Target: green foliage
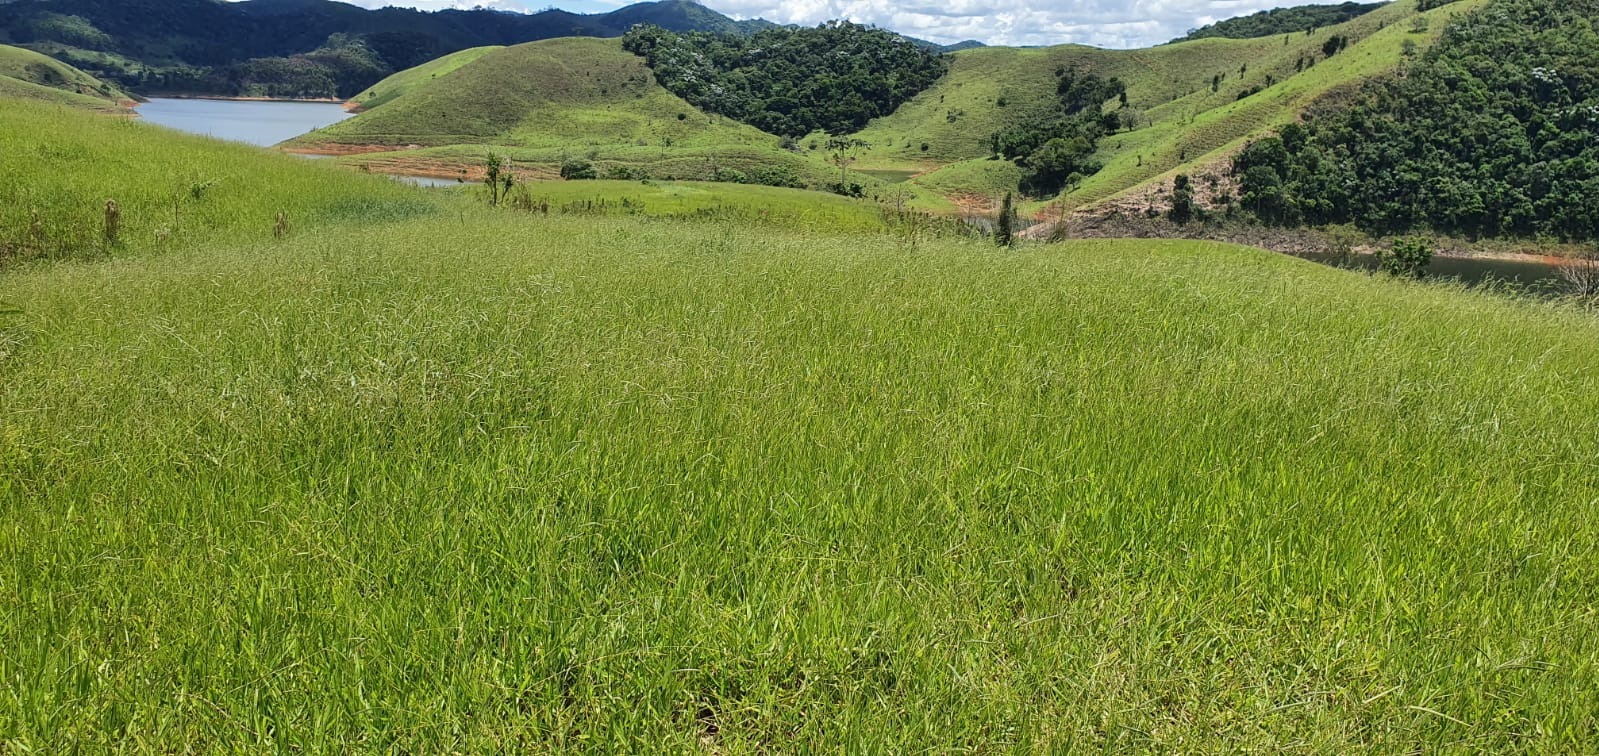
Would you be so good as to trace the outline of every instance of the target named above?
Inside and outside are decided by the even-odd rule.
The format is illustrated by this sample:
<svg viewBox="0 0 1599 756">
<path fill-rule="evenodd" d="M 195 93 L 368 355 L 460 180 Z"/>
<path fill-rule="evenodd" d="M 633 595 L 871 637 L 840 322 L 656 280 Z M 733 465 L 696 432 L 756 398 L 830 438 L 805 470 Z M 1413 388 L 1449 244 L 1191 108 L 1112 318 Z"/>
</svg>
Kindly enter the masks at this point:
<svg viewBox="0 0 1599 756">
<path fill-rule="evenodd" d="M 1384 2 L 1364 4 L 1347 2 L 1336 5 L 1310 5 L 1273 9 L 1217 22 L 1192 31 L 1175 42 L 1207 38 L 1230 38 L 1239 39 L 1265 37 L 1297 32 L 1304 32 L 1342 23 L 1382 7 Z"/>
<path fill-rule="evenodd" d="M 1431 243 L 1426 238 L 1418 236 L 1397 237 L 1388 248 L 1377 250 L 1377 261 L 1379 270 L 1393 276 L 1416 278 L 1421 278 L 1430 262 L 1433 254 Z"/>
<path fill-rule="evenodd" d="M 1484 10 L 1461 19 L 1401 77 L 1370 85 L 1348 110 L 1285 129 L 1282 139 L 1262 139 L 1242 152 L 1234 165 L 1244 179 L 1247 207 L 1253 194 L 1257 216 L 1272 223 L 1355 223 L 1374 233 L 1401 233 L 1418 227 L 1473 236 L 1548 236 L 1582 239 L 1599 238 L 1599 37 L 1590 21 L 1599 11 L 1594 0 L 1551 3 L 1540 0 L 1493 0 Z"/>
<path fill-rule="evenodd" d="M 842 22 L 831 22 L 815 28 L 771 28 L 749 36 L 702 33 L 678 34 L 656 27 L 638 27 L 624 36 L 624 48 L 644 58 L 664 87 L 707 111 L 733 118 L 773 134 L 798 138 L 820 130 L 836 135 L 858 131 L 872 119 L 889 114 L 943 75 L 948 65 L 942 56 L 888 31 Z"/>
<path fill-rule="evenodd" d="M 562 163 L 559 170 L 560 177 L 565 180 L 588 180 L 598 178 L 598 174 L 591 162 L 575 158 Z"/>
</svg>

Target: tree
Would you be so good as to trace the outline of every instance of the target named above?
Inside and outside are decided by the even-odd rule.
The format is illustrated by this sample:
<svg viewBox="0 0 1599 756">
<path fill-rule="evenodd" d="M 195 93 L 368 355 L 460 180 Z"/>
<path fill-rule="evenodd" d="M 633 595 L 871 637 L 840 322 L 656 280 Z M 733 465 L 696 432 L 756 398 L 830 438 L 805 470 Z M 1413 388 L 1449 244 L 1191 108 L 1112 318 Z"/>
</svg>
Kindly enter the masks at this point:
<svg viewBox="0 0 1599 756">
<path fill-rule="evenodd" d="M 1190 177 L 1185 174 L 1179 174 L 1174 178 L 1171 207 L 1168 218 L 1179 225 L 1187 224 L 1194 216 L 1193 195 Z"/>
<path fill-rule="evenodd" d="M 499 203 L 501 187 L 501 174 L 505 164 L 504 158 L 493 152 L 488 152 L 485 161 L 485 174 L 484 183 L 491 191 L 491 206 L 497 206 Z"/>
<path fill-rule="evenodd" d="M 858 160 L 860 151 L 871 146 L 866 142 L 855 138 L 844 136 L 833 136 L 828 139 L 826 146 L 830 161 L 841 170 L 840 187 L 848 187 L 848 167 Z"/>
<path fill-rule="evenodd" d="M 1351 224 L 1341 224 L 1327 227 L 1326 234 L 1328 251 L 1334 265 L 1341 267 L 1346 267 L 1353 261 L 1354 249 L 1364 240 L 1364 235 Z"/>
<path fill-rule="evenodd" d="M 1014 232 L 1015 214 L 1012 194 L 1007 192 L 1003 198 L 999 212 L 996 220 L 994 238 L 997 246 L 1010 247 L 1014 242 Z"/>
</svg>

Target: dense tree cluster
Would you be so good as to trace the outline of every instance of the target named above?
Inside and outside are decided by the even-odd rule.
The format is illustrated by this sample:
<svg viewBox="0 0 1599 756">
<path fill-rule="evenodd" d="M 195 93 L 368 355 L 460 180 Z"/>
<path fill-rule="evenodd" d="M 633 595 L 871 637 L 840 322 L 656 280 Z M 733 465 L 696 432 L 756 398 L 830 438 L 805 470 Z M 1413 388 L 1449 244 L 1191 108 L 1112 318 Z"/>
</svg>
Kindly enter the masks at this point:
<svg viewBox="0 0 1599 756">
<path fill-rule="evenodd" d="M 1599 238 L 1599 36 L 1593 19 L 1599 18 L 1599 0 L 1498 0 L 1451 26 L 1434 48 L 1398 77 L 1369 86 L 1350 109 L 1282 129 L 1278 135 L 1249 144 L 1235 160 L 1245 207 L 1267 222 L 1282 224 L 1354 223 L 1371 232 L 1392 233 L 1424 228 L 1473 236 L 1554 236 L 1579 239 Z"/>
<path fill-rule="evenodd" d="M 1106 111 L 1106 103 L 1114 100 L 1126 107 L 1126 88 L 1116 77 L 1105 79 L 1093 73 L 1079 74 L 1075 68 L 1057 70 L 1057 98 L 1048 109 L 1023 115 L 1006 128 L 991 137 L 991 149 L 996 156 L 1011 159 L 1026 170 L 1021 188 L 1034 195 L 1053 194 L 1102 168 L 1093 158 L 1100 137 L 1118 130 L 1121 119 L 1115 110 Z"/>
<path fill-rule="evenodd" d="M 1308 31 L 1342 23 L 1382 7 L 1383 2 L 1364 4 L 1346 2 L 1338 5 L 1310 5 L 1287 8 L 1278 8 L 1220 21 L 1191 31 L 1185 36 L 1173 41 L 1183 41 L 1205 38 L 1222 38 L 1245 39 Z"/>
<path fill-rule="evenodd" d="M 945 57 L 894 33 L 845 22 L 831 22 L 815 28 L 773 28 L 745 36 L 700 32 L 680 34 L 652 26 L 637 27 L 624 36 L 624 48 L 644 58 L 664 87 L 696 106 L 749 124 L 773 134 L 796 137 L 820 130 L 836 134 L 860 130 L 872 119 L 889 114 L 941 77 L 947 69 Z"/>
</svg>

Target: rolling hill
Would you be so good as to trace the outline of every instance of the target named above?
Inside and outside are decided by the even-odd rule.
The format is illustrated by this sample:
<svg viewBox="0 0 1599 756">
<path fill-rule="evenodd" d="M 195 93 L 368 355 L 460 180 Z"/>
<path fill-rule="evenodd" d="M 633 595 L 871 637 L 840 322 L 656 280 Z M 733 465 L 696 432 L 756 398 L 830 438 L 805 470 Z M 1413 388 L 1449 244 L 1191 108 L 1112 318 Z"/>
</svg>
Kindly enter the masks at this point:
<svg viewBox="0 0 1599 756">
<path fill-rule="evenodd" d="M 1308 108 L 1395 71 L 1413 52 L 1433 43 L 1453 16 L 1480 8 L 1488 0 L 1464 0 L 1422 13 L 1415 0 L 1401 0 L 1312 32 L 1245 39 L 1205 38 L 1137 50 L 1108 50 L 1075 45 L 1040 48 L 983 47 L 952 53 L 948 73 L 886 117 L 876 119 L 852 136 L 866 143 L 855 166 L 877 176 L 913 176 L 903 187 L 923 207 L 985 207 L 1002 193 L 1016 190 L 1023 171 L 1009 161 L 991 159 L 990 137 L 1010 123 L 1052 106 L 1061 75 L 1068 71 L 1119 79 L 1126 87 L 1126 107 L 1111 103 L 1121 126 L 1100 141 L 1097 157 L 1105 166 L 1058 198 L 1034 197 L 1030 213 L 1138 205 L 1179 170 L 1203 173 L 1220 165 L 1248 139 L 1298 119 Z M 663 167 L 669 153 L 689 147 L 697 153 L 689 160 L 708 167 L 707 150 L 737 155 L 742 170 L 764 159 L 825 182 L 825 133 L 798 140 L 799 154 L 776 149 L 777 140 L 746 125 L 704 114 L 655 86 L 648 71 L 608 41 L 539 42 L 513 51 L 474 51 L 406 71 L 362 93 L 355 101 L 370 112 L 295 142 L 293 147 L 345 151 L 418 146 L 411 159 L 428 161 L 431 170 L 451 173 L 481 160 L 481 149 L 455 146 L 492 144 L 524 150 L 521 159 L 550 166 L 576 153 L 643 167 L 655 175 L 684 167 Z M 359 159 L 370 165 L 393 167 L 400 158 L 390 154 Z M 875 193 L 885 185 L 867 179 Z M 581 72 L 578 59 L 595 71 Z"/>
<path fill-rule="evenodd" d="M 1483 0 L 1463 0 L 1421 14 L 1415 0 L 1401 0 L 1315 33 L 1245 39 L 1208 38 L 1128 51 L 1069 46 L 1036 49 L 984 48 L 957 53 L 947 76 L 892 115 L 873 122 L 857 136 L 873 145 L 861 164 L 882 167 L 911 166 L 926 171 L 913 181 L 944 193 L 992 194 L 1016 187 L 1008 181 L 1019 172 L 989 159 L 988 138 L 1009 120 L 1045 105 L 1054 97 L 1055 72 L 1068 68 L 1118 78 L 1128 86 L 1127 118 L 1136 125 L 1102 139 L 1098 156 L 1106 166 L 1061 198 L 1067 207 L 1082 207 L 1142 191 L 1143 185 L 1165 181 L 1180 168 L 1197 171 L 1226 157 L 1249 137 L 1292 121 L 1319 100 L 1393 72 L 1405 59 L 1405 41 L 1424 46 L 1435 40 L 1452 16 L 1481 7 Z M 1348 39 L 1348 47 L 1328 58 L 1322 48 L 1333 36 Z M 1426 31 L 1416 32 L 1413 19 L 1427 18 Z"/>
<path fill-rule="evenodd" d="M 392 172 L 476 176 L 488 145 L 516 162 L 523 176 L 553 177 L 564 162 L 583 159 L 601 171 L 625 171 L 657 178 L 747 180 L 788 185 L 820 185 L 836 174 L 820 157 L 781 148 L 779 138 L 724 117 L 707 114 L 660 87 L 642 60 L 624 51 L 615 39 L 561 38 L 502 48 L 470 51 L 399 74 L 371 88 L 368 101 L 356 100 L 365 110 L 357 116 L 291 141 L 284 146 L 294 151 L 360 155 L 347 162 Z"/>
</svg>

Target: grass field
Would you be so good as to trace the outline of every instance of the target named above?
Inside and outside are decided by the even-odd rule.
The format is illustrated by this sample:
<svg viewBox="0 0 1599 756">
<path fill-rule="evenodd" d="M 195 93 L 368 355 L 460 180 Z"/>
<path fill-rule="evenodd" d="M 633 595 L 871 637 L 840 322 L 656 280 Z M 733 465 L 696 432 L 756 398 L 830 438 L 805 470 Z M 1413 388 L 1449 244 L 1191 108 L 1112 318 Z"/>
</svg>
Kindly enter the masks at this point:
<svg viewBox="0 0 1599 756">
<path fill-rule="evenodd" d="M 1012 255 L 952 242 L 899 250 L 881 239 L 657 221 L 472 215 L 465 220 L 314 234 L 269 250 L 250 245 L 7 275 L 0 402 L 0 578 L 9 606 L 0 616 L 1 740 L 44 751 L 76 746 L 413 750 L 765 748 L 1221 748 L 1570 750 L 1597 737 L 1595 525 L 1599 400 L 1593 320 L 1481 295 L 1379 281 L 1248 250 L 1191 243 L 1080 243 Z"/>
<path fill-rule="evenodd" d="M 28 159 L 0 187 L 23 186 L 50 217 L 72 217 L 97 181 L 153 202 L 200 164 L 217 176 L 214 214 L 175 244 L 118 250 L 116 258 L 12 264 L 0 276 L 0 750 L 11 751 L 1027 751 L 1584 751 L 1599 739 L 1599 524 L 1599 322 L 1579 311 L 1453 288 L 1368 277 L 1245 248 L 1194 242 L 1078 242 L 1001 251 L 981 242 L 655 217 L 564 216 L 490 210 L 457 193 L 428 194 L 335 169 L 76 113 L 7 103 L 0 113 L 7 156 L 48 143 L 82 158 Z M 261 225 L 289 199 L 308 221 L 276 240 Z"/>
<path fill-rule="evenodd" d="M 0 110 L 0 249 L 0 263 L 6 258 L 57 258 L 138 254 L 208 242 L 272 239 L 279 212 L 297 229 L 329 224 L 382 222 L 433 212 L 436 206 L 420 189 L 402 186 L 390 179 L 195 136 L 187 136 L 135 120 L 88 117 L 72 109 L 46 103 L 6 100 Z M 118 238 L 111 244 L 104 239 L 106 201 L 119 205 Z"/>
</svg>

